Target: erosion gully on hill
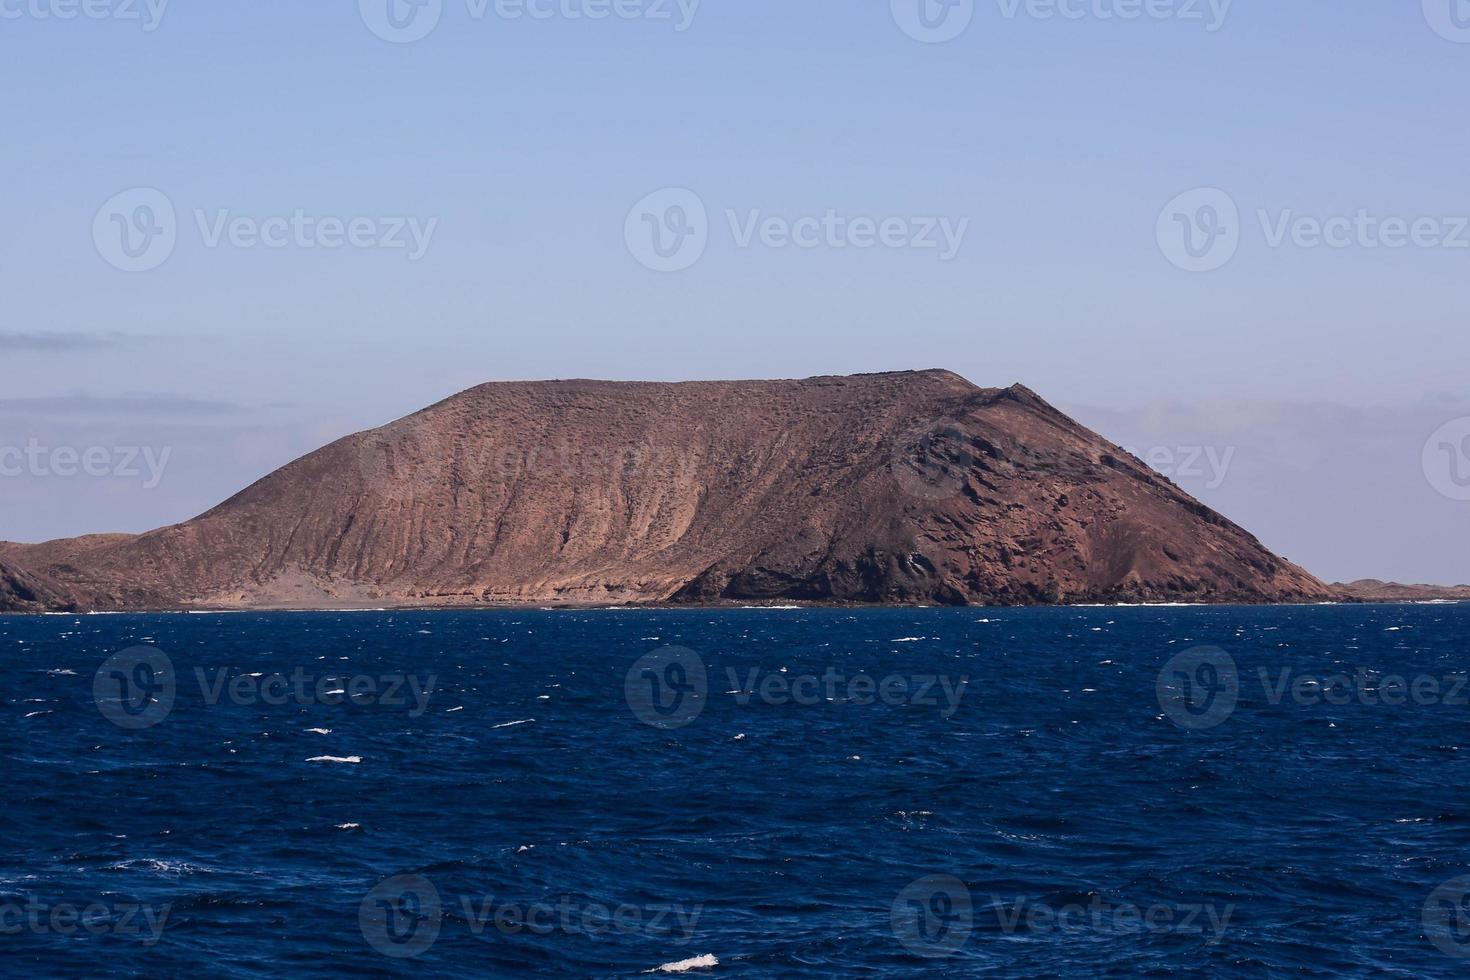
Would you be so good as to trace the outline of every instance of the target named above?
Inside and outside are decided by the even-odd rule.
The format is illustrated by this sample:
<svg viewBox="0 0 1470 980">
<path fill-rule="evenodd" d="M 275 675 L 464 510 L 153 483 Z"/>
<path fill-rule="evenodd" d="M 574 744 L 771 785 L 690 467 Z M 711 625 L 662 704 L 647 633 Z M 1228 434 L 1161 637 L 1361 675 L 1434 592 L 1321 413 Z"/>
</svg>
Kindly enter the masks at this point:
<svg viewBox="0 0 1470 980">
<path fill-rule="evenodd" d="M 382 428 L 347 437 L 284 467 L 194 520 L 144 534 L 95 536 L 30 545 L 0 544 L 0 609 L 13 611 L 276 608 L 419 605 L 686 603 L 785 601 L 938 604 L 1014 604 L 1145 601 L 1278 602 L 1331 600 L 1339 594 L 1108 441 L 1070 419 L 1023 386 L 984 390 L 945 370 L 789 381 L 646 383 L 575 381 L 484 384 Z"/>
</svg>

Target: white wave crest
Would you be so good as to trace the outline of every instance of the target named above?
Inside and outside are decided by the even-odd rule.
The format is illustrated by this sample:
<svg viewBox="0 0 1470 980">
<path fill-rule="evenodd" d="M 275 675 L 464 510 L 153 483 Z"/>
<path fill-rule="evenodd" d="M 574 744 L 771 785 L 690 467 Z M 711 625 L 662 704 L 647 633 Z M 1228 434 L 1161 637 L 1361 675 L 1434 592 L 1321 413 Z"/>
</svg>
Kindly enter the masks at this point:
<svg viewBox="0 0 1470 980">
<path fill-rule="evenodd" d="M 686 972 L 690 970 L 711 968 L 718 966 L 719 962 L 716 956 L 711 953 L 701 956 L 665 964 L 655 969 L 647 972 L 676 973 Z"/>
</svg>

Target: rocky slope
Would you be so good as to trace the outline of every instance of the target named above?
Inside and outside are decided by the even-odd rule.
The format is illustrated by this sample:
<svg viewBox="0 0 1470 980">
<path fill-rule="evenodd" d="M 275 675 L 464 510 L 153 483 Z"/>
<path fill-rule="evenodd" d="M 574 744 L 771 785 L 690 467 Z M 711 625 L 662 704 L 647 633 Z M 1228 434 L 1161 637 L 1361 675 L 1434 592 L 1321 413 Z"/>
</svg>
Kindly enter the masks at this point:
<svg viewBox="0 0 1470 980">
<path fill-rule="evenodd" d="M 582 381 L 486 384 L 379 429 L 348 437 L 292 463 L 195 520 L 135 537 L 111 535 L 0 548 L 0 607 L 117 609 L 812 600 L 883 603 L 1242 602 L 1310 601 L 1334 598 L 1332 590 L 1104 439 L 1064 416 L 1026 388 L 982 389 L 947 371 L 927 371 L 804 380 L 667 384 Z"/>
<path fill-rule="evenodd" d="M 75 608 L 65 591 L 54 583 L 0 559 L 0 612 L 42 612 L 56 610 L 69 610 Z"/>
</svg>

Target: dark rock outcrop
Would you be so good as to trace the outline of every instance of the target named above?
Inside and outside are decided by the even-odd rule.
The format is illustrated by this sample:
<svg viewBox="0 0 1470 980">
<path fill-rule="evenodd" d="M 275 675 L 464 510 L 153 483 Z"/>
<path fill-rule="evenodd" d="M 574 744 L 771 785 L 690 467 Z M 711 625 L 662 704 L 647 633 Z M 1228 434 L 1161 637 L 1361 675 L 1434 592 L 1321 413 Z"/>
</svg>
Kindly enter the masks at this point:
<svg viewBox="0 0 1470 980">
<path fill-rule="evenodd" d="M 0 613 L 59 611 L 68 611 L 76 607 L 63 589 L 47 579 L 29 572 L 7 561 L 0 560 Z"/>
</svg>

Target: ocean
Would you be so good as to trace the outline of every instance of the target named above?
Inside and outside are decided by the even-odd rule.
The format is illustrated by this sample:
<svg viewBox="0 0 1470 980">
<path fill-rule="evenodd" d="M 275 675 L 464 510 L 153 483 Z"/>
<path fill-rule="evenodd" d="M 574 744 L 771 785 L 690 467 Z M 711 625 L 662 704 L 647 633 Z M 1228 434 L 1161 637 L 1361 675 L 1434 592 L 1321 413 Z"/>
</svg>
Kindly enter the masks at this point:
<svg viewBox="0 0 1470 980">
<path fill-rule="evenodd" d="M 0 972 L 26 976 L 247 977 L 368 975 L 608 977 L 1215 976 L 1453 976 L 1470 969 L 1469 606 L 1342 606 L 1200 608 L 519 610 L 3 617 L 5 844 L 0 851 Z"/>
</svg>

